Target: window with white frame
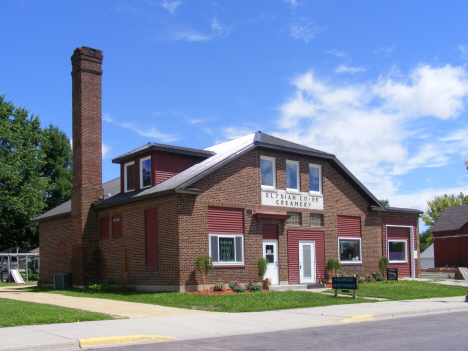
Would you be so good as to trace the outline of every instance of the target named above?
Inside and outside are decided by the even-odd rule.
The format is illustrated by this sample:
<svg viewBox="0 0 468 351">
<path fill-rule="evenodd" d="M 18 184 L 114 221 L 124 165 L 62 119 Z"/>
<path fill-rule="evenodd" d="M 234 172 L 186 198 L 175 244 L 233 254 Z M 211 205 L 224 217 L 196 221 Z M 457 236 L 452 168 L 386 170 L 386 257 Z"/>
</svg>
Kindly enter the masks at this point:
<svg viewBox="0 0 468 351">
<path fill-rule="evenodd" d="M 345 263 L 362 263 L 361 244 L 361 238 L 338 238 L 339 250 L 339 254 L 340 262 Z"/>
<path fill-rule="evenodd" d="M 140 159 L 140 180 L 141 188 L 143 188 L 151 186 L 151 156 L 149 156 L 144 158 Z"/>
<path fill-rule="evenodd" d="M 300 172 L 299 167 L 299 163 L 300 162 L 287 160 L 286 163 L 286 189 L 289 190 L 296 191 L 300 191 L 300 183 L 299 176 Z"/>
<path fill-rule="evenodd" d="M 309 189 L 310 193 L 322 194 L 322 172 L 321 165 L 309 164 Z"/>
<path fill-rule="evenodd" d="M 321 214 L 310 214 L 310 225 L 313 226 L 318 226 L 322 227 L 323 225 L 323 215 Z"/>
<path fill-rule="evenodd" d="M 395 263 L 400 262 L 407 262 L 407 241 L 405 240 L 389 240 L 388 243 L 388 252 L 389 262 Z"/>
<path fill-rule="evenodd" d="M 276 189 L 276 175 L 275 158 L 265 156 L 261 156 L 260 160 L 261 180 L 261 186 L 262 188 L 271 189 Z"/>
<path fill-rule="evenodd" d="M 301 213 L 299 212 L 288 212 L 286 213 L 290 216 L 289 217 L 286 222 L 287 225 L 301 225 Z"/>
<path fill-rule="evenodd" d="M 209 248 L 210 256 L 214 265 L 238 265 L 244 263 L 244 250 L 243 235 L 229 234 L 209 234 Z"/>
<path fill-rule="evenodd" d="M 124 164 L 124 187 L 125 187 L 124 191 L 126 192 L 131 191 L 135 189 L 135 168 L 134 161 Z"/>
</svg>

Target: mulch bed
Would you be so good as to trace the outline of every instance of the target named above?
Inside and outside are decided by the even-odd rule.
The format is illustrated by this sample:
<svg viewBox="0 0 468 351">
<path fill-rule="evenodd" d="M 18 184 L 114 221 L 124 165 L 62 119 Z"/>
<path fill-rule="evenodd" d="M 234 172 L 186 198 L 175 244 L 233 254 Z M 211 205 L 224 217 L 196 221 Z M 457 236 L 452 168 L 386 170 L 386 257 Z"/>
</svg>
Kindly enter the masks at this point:
<svg viewBox="0 0 468 351">
<path fill-rule="evenodd" d="M 208 290 L 200 291 L 186 292 L 186 294 L 208 295 L 222 295 L 233 294 L 237 293 L 233 290 L 231 289 L 226 289 L 223 291 L 216 291 Z M 262 290 L 262 292 L 270 292 L 270 290 Z M 245 293 L 250 293 L 252 292 L 248 290 L 247 289 Z"/>
</svg>

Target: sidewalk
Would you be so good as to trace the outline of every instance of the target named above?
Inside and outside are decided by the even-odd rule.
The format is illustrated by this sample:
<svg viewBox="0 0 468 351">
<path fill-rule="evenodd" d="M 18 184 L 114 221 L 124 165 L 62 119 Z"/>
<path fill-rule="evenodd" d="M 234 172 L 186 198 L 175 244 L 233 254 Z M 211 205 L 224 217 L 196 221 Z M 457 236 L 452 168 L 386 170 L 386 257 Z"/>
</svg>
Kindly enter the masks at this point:
<svg viewBox="0 0 468 351">
<path fill-rule="evenodd" d="M 242 313 L 210 313 L 190 315 L 178 315 L 133 319 L 30 326 L 7 328 L 0 329 L 0 350 L 48 350 L 53 349 L 79 350 L 80 341 L 87 347 L 97 347 L 102 346 L 103 337 L 109 337 L 107 346 L 117 345 L 119 341 L 119 336 L 125 337 L 121 341 L 128 342 L 132 339 L 124 336 L 153 336 L 154 341 L 185 340 L 278 331 L 337 324 L 422 315 L 464 311 L 468 311 L 468 303 L 464 302 L 464 296 L 445 298 L 434 298 L 421 300 L 391 301 L 310 308 L 277 311 Z"/>
</svg>

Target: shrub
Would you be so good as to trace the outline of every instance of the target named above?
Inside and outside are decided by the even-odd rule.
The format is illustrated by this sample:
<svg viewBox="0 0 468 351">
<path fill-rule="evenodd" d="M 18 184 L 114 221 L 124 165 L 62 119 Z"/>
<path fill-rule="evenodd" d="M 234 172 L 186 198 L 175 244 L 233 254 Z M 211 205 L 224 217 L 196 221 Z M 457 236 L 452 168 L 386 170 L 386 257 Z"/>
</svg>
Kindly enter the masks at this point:
<svg viewBox="0 0 468 351">
<path fill-rule="evenodd" d="M 372 275 L 368 274 L 365 279 L 366 282 L 371 283 L 375 283 L 376 281 L 376 280 Z"/>
<path fill-rule="evenodd" d="M 335 275 L 335 271 L 341 269 L 341 265 L 338 259 L 334 258 L 329 258 L 331 259 L 328 259 L 326 268 L 330 273 L 330 271 L 334 273 L 332 274 Z"/>
<path fill-rule="evenodd" d="M 263 277 L 265 274 L 267 269 L 267 265 L 268 261 L 266 258 L 262 257 L 256 261 L 257 266 L 258 270 L 258 275 L 261 281 L 262 279 L 263 281 Z"/>
<path fill-rule="evenodd" d="M 380 258 L 379 263 L 379 269 L 382 276 L 386 275 L 385 274 L 386 269 L 389 267 L 389 259 L 385 256 L 384 256 Z"/>
<path fill-rule="evenodd" d="M 246 290 L 247 289 L 239 284 L 235 286 L 232 289 L 237 293 L 244 293 Z"/>
<path fill-rule="evenodd" d="M 28 270 L 28 280 L 31 281 L 35 281 L 39 280 L 39 275 L 30 268 Z"/>
<path fill-rule="evenodd" d="M 215 284 L 214 284 L 212 288 L 211 287 L 212 291 L 223 291 L 225 290 L 224 285 L 224 283 L 223 282 L 219 282 Z"/>
<path fill-rule="evenodd" d="M 134 288 L 130 286 L 122 285 L 113 286 L 109 284 L 93 284 L 88 287 L 88 291 L 93 293 L 97 293 L 118 292 L 129 292 L 134 290 Z"/>
<path fill-rule="evenodd" d="M 357 279 L 359 280 L 359 284 L 360 282 L 361 284 L 365 282 L 365 280 L 361 278 Z"/>
<path fill-rule="evenodd" d="M 252 292 L 259 292 L 263 289 L 262 288 L 261 286 L 254 283 L 254 282 L 251 281 L 247 284 L 246 289 Z"/>
<path fill-rule="evenodd" d="M 203 275 L 203 290 L 205 287 L 205 277 L 209 272 L 214 270 L 213 264 L 210 256 L 206 255 L 200 255 L 196 260 L 195 262 L 196 270 Z"/>
<path fill-rule="evenodd" d="M 229 288 L 232 289 L 233 289 L 237 286 L 239 286 L 239 283 L 236 281 L 231 281 L 229 284 Z"/>
</svg>

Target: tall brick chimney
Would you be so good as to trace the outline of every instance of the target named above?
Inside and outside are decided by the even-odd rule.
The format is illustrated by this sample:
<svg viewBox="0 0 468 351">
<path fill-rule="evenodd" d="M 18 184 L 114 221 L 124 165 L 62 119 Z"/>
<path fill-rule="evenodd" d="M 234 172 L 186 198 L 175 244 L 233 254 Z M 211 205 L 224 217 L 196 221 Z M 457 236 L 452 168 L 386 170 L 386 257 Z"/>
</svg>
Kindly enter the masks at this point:
<svg viewBox="0 0 468 351">
<path fill-rule="evenodd" d="M 103 196 L 102 179 L 101 102 L 101 79 L 102 71 L 101 66 L 103 58 L 102 51 L 86 47 L 76 48 L 71 58 L 72 64 L 72 95 L 73 105 L 72 109 L 73 127 L 73 187 L 71 197 L 72 269 L 72 277 L 74 286 L 84 286 L 95 282 L 99 279 L 98 252 L 98 234 L 96 214 L 91 205 Z"/>
</svg>

